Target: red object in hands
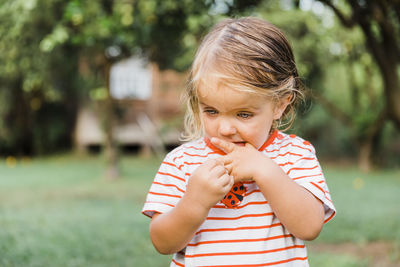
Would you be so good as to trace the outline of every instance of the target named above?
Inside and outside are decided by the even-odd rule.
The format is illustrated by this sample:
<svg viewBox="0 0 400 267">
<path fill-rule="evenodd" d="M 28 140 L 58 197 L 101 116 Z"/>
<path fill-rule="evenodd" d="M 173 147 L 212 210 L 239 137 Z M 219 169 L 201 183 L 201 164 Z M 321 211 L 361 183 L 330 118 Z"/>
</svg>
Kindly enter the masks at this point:
<svg viewBox="0 0 400 267">
<path fill-rule="evenodd" d="M 231 189 L 227 194 L 221 201 L 227 208 L 237 208 L 237 207 L 242 201 L 246 192 L 246 189 L 242 182 L 237 182 L 239 183 L 235 183 Z"/>
</svg>

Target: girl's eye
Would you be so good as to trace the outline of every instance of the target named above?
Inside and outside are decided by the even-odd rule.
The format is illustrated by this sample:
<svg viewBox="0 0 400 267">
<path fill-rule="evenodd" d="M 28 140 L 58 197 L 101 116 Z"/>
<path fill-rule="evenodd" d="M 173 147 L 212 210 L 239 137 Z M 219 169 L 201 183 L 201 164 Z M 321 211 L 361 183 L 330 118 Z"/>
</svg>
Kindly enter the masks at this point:
<svg viewBox="0 0 400 267">
<path fill-rule="evenodd" d="M 253 114 L 246 112 L 241 112 L 237 114 L 237 116 L 243 119 L 248 119 L 252 117 L 253 115 Z"/>
<path fill-rule="evenodd" d="M 214 109 L 204 109 L 203 112 L 209 115 L 214 115 L 218 114 L 218 111 Z"/>
</svg>

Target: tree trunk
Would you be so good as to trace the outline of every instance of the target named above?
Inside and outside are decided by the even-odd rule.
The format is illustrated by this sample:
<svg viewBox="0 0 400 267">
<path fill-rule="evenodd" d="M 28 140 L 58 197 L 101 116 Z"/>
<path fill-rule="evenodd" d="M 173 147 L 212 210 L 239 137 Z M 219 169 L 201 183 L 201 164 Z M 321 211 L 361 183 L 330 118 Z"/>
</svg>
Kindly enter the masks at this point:
<svg viewBox="0 0 400 267">
<path fill-rule="evenodd" d="M 366 173 L 371 171 L 373 166 L 372 161 L 372 153 L 373 155 L 372 146 L 373 148 L 372 143 L 369 139 L 368 141 L 360 143 L 359 146 L 358 161 L 358 165 L 361 171 Z"/>
<path fill-rule="evenodd" d="M 358 165 L 362 172 L 368 172 L 372 170 L 373 166 L 373 157 L 376 151 L 376 142 L 379 142 L 379 138 L 381 134 L 382 130 L 384 124 L 387 119 L 387 111 L 385 108 L 378 116 L 375 120 L 369 127 L 362 137 L 358 138 L 359 153 L 358 156 Z"/>
<path fill-rule="evenodd" d="M 107 88 L 107 97 L 106 102 L 104 106 L 104 113 L 105 121 L 104 119 L 105 132 L 106 136 L 105 137 L 105 144 L 106 170 L 105 174 L 106 178 L 111 180 L 116 179 L 120 177 L 120 172 L 118 163 L 119 159 L 118 146 L 116 141 L 114 137 L 113 131 L 115 122 L 114 121 L 114 102 L 111 96 L 110 91 L 110 74 L 111 62 L 106 61 L 105 72 L 105 76 Z"/>
<path fill-rule="evenodd" d="M 400 85 L 399 76 L 397 72 L 397 65 L 395 64 L 392 65 L 388 64 L 386 68 L 381 68 L 381 71 L 383 78 L 385 90 L 385 96 L 387 105 L 388 113 L 389 118 L 393 121 L 398 129 L 400 129 Z"/>
</svg>

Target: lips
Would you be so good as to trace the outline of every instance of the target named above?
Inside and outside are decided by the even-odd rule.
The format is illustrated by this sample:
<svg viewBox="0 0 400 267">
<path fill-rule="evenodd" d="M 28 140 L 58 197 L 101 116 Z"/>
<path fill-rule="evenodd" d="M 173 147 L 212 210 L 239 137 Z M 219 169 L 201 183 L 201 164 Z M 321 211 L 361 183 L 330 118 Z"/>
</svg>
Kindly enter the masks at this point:
<svg viewBox="0 0 400 267">
<path fill-rule="evenodd" d="M 239 142 L 232 142 L 236 145 L 241 146 L 245 146 L 246 142 L 245 141 L 241 141 Z"/>
</svg>

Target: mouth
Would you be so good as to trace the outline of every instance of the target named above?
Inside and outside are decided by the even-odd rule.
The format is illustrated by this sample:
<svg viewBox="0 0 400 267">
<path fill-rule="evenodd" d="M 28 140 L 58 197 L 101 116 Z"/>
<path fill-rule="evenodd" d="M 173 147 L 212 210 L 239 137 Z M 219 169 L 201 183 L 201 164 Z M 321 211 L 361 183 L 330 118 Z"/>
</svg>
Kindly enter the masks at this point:
<svg viewBox="0 0 400 267">
<path fill-rule="evenodd" d="M 245 146 L 246 142 L 245 141 L 241 141 L 239 142 L 233 142 L 235 145 L 240 146 Z"/>
</svg>

